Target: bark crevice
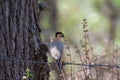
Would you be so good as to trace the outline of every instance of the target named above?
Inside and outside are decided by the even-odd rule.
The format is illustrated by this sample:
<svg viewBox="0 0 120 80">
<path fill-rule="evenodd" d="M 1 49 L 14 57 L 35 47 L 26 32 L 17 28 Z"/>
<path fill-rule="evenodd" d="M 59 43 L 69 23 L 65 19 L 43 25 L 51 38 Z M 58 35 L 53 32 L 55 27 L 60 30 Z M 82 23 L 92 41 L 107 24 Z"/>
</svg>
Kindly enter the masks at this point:
<svg viewBox="0 0 120 80">
<path fill-rule="evenodd" d="M 32 60 L 36 61 L 47 62 L 47 57 L 45 53 L 41 50 L 40 49 L 40 44 L 42 44 L 42 42 L 40 36 L 39 26 L 37 25 L 38 19 L 36 19 L 36 11 L 38 7 L 37 6 L 37 1 L 33 0 L 7 0 L 3 1 L 0 1 L 1 2 L 0 5 L 0 37 L 1 35 L 0 42 L 0 57 L 5 57 L 17 60 Z M 7 60 L 1 60 L 0 58 L 0 80 L 17 80 L 22 79 L 22 77 L 24 74 L 28 66 L 34 76 L 35 77 L 28 79 L 31 80 L 48 80 L 49 74 L 49 69 L 47 64 L 38 64 L 26 62 L 13 61 Z"/>
</svg>

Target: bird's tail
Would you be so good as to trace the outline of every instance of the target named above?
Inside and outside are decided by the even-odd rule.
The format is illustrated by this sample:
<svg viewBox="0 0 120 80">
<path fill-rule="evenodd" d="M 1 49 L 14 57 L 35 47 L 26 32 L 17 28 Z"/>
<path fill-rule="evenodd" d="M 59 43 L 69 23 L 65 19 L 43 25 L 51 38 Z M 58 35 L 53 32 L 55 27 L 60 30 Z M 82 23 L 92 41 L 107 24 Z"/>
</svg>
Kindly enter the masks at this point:
<svg viewBox="0 0 120 80">
<path fill-rule="evenodd" d="M 61 60 L 59 59 L 57 60 L 56 61 L 56 65 L 57 63 L 58 70 L 61 70 L 59 71 L 63 70 L 63 66 Z"/>
</svg>

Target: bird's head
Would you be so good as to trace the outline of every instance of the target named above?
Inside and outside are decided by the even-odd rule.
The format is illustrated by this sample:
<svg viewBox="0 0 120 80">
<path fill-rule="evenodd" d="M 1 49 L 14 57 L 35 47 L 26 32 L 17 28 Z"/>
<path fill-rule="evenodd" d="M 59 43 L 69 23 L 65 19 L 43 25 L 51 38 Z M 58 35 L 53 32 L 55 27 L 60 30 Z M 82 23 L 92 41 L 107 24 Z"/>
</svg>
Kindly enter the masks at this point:
<svg viewBox="0 0 120 80">
<path fill-rule="evenodd" d="M 63 33 L 61 32 L 56 32 L 55 37 L 57 40 L 61 40 L 60 39 L 65 37 Z"/>
</svg>

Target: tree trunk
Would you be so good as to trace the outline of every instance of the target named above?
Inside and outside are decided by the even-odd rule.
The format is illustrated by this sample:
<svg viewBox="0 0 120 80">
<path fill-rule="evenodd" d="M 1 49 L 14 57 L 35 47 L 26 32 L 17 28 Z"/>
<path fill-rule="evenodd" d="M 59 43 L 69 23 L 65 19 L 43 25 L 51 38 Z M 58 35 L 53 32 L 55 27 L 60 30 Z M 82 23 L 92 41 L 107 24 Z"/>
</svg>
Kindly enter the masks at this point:
<svg viewBox="0 0 120 80">
<path fill-rule="evenodd" d="M 47 62 L 47 58 L 45 52 L 39 48 L 42 43 L 40 36 L 40 31 L 37 21 L 38 23 L 38 11 L 37 0 L 0 0 L 0 39 L 0 80 L 21 80 L 27 68 L 29 67 L 30 70 L 33 75 L 34 76 L 28 79 L 31 80 L 48 80 L 49 74 L 49 69 L 47 64 L 37 64 L 28 62 L 18 61 L 19 60 L 27 60 L 25 61 L 32 60 L 42 62 Z M 10 59 L 14 59 L 14 61 L 9 60 Z M 5 60 L 6 58 L 7 60 Z M 1 59 L 2 58 L 4 59 Z"/>
</svg>

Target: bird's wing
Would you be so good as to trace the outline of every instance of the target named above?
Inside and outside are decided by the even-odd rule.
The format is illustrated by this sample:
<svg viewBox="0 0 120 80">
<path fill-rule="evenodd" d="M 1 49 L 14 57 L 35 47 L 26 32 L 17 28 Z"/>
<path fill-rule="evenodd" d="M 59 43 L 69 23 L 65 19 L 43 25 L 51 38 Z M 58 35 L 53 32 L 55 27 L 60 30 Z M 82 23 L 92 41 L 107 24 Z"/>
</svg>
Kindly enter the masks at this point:
<svg viewBox="0 0 120 80">
<path fill-rule="evenodd" d="M 63 52 L 64 46 L 62 42 L 60 41 L 54 41 L 50 43 L 50 48 L 56 47 L 58 51 L 62 54 Z"/>
<path fill-rule="evenodd" d="M 62 42 L 61 41 L 57 41 L 56 46 L 60 53 L 62 54 L 63 52 L 64 46 Z"/>
</svg>

